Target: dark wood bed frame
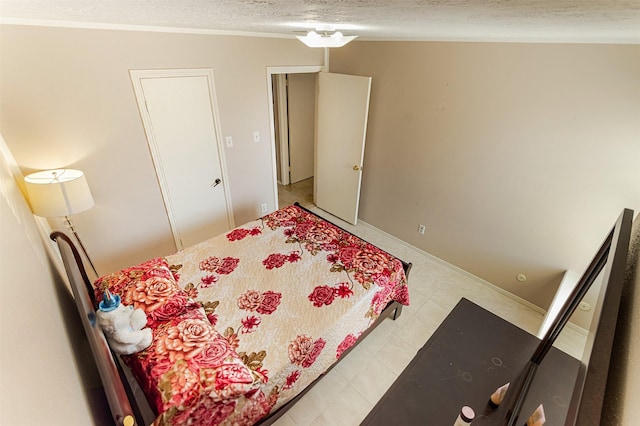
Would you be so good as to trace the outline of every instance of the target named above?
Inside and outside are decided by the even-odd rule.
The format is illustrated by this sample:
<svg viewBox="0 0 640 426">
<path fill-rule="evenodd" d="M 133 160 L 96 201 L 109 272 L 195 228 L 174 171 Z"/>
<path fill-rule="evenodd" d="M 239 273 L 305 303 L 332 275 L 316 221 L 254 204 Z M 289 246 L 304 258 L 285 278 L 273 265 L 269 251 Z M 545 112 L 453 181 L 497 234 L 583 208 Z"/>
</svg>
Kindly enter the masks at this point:
<svg viewBox="0 0 640 426">
<path fill-rule="evenodd" d="M 56 231 L 49 235 L 51 239 L 57 243 L 83 325 L 103 386 L 115 425 L 128 426 L 150 424 L 155 418 L 148 418 L 152 412 L 147 401 L 140 401 L 140 397 L 136 398 L 133 388 L 137 385 L 130 383 L 131 375 L 125 372 L 126 367 L 119 362 L 119 357 L 112 352 L 101 329 L 97 324 L 95 310 L 96 302 L 91 281 L 88 276 L 81 256 L 72 240 L 64 233 Z M 259 425 L 271 425 L 289 409 L 329 371 L 337 364 L 339 360 L 323 374 L 319 377 L 295 397 L 260 421 Z M 361 335 L 356 344 L 344 352 L 341 359 L 345 356 L 388 316 L 396 320 L 402 312 L 402 305 L 395 301 L 388 304 L 374 324 Z M 403 261 L 403 268 L 408 278 L 412 264 Z M 296 203 L 297 206 L 312 214 L 317 215 Z"/>
</svg>

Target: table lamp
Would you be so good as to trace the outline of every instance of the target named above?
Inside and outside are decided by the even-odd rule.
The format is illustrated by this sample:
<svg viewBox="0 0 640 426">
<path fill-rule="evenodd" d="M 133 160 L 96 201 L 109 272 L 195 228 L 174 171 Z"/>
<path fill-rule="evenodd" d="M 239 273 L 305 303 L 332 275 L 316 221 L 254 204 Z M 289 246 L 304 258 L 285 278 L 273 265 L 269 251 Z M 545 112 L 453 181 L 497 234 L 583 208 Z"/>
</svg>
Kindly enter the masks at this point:
<svg viewBox="0 0 640 426">
<path fill-rule="evenodd" d="M 88 209 L 94 205 L 94 201 L 83 172 L 71 169 L 58 169 L 37 172 L 30 174 L 24 178 L 26 185 L 28 197 L 34 214 L 43 217 L 63 217 L 66 224 L 77 240 L 85 256 L 92 268 L 96 276 L 99 276 L 95 267 L 84 245 L 78 235 L 72 223 L 70 216 Z"/>
</svg>

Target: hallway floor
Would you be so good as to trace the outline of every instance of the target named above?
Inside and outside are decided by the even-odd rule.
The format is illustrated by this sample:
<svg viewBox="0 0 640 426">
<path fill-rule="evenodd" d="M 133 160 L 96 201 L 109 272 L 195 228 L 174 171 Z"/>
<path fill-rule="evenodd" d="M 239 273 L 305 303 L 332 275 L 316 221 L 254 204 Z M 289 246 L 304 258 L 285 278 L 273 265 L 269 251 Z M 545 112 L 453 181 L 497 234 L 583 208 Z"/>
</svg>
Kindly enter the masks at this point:
<svg viewBox="0 0 640 426">
<path fill-rule="evenodd" d="M 288 185 L 282 185 L 278 184 L 278 195 L 279 207 L 281 208 L 285 206 L 290 205 L 297 201 L 303 206 L 307 208 L 310 208 L 314 206 L 313 201 L 313 189 L 314 179 L 313 177 Z"/>
</svg>

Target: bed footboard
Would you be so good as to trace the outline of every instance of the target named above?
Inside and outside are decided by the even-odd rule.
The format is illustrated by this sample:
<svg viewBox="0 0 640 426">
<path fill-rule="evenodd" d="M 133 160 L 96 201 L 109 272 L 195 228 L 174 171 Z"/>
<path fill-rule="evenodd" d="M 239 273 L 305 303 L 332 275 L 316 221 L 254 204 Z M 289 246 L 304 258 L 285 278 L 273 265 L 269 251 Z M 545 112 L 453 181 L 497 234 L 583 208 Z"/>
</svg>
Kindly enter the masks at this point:
<svg viewBox="0 0 640 426">
<path fill-rule="evenodd" d="M 303 206 L 299 202 L 295 202 L 293 205 L 319 218 L 323 220 L 328 220 L 309 209 Z M 405 274 L 408 278 L 410 271 L 412 267 L 412 263 L 406 262 L 403 260 L 398 258 L 402 264 Z M 335 226 L 341 230 L 357 237 L 356 235 L 342 227 L 332 223 Z M 400 314 L 401 308 L 397 315 L 398 316 L 394 315 L 393 319 L 396 319 Z"/>
<path fill-rule="evenodd" d="M 97 324 L 94 306 L 95 301 L 90 281 L 83 266 L 81 257 L 73 243 L 65 233 L 55 231 L 49 237 L 57 243 L 72 290 L 85 332 L 104 387 L 115 425 L 130 426 L 138 424 L 127 393 L 127 388 L 121 378 L 117 364 L 101 329 Z"/>
</svg>

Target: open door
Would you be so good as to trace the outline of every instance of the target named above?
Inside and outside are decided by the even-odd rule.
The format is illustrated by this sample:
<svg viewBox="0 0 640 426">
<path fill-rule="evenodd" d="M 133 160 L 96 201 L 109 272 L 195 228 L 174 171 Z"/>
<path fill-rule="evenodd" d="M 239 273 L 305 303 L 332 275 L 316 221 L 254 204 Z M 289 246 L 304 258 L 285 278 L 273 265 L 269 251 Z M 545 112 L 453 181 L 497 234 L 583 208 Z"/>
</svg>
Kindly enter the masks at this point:
<svg viewBox="0 0 640 426">
<path fill-rule="evenodd" d="M 371 83 L 371 77 L 365 77 L 321 72 L 318 76 L 317 115 L 316 125 L 314 199 L 316 206 L 354 225 L 357 223 L 368 114 Z"/>
</svg>

